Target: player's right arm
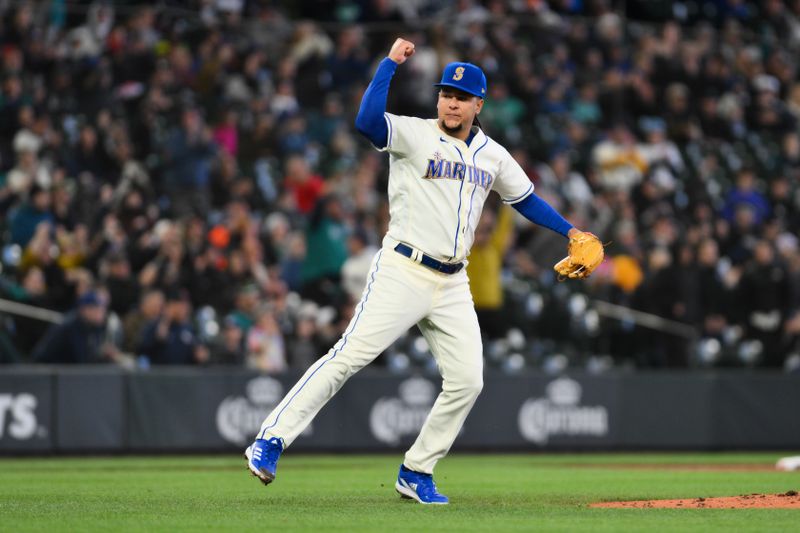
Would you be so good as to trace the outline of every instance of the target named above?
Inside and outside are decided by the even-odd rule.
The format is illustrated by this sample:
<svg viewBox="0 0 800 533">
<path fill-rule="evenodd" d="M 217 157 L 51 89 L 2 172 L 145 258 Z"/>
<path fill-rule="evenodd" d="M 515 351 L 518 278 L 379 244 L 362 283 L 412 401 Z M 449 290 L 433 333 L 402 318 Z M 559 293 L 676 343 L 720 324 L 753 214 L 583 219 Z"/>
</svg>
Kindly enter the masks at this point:
<svg viewBox="0 0 800 533">
<path fill-rule="evenodd" d="M 398 65 L 404 63 L 414 52 L 414 44 L 399 37 L 393 45 L 388 56 L 380 63 L 371 83 L 365 91 L 355 123 L 357 130 L 362 134 L 377 148 L 385 148 L 389 143 L 389 127 L 385 118 L 386 103 L 390 82 Z"/>
</svg>

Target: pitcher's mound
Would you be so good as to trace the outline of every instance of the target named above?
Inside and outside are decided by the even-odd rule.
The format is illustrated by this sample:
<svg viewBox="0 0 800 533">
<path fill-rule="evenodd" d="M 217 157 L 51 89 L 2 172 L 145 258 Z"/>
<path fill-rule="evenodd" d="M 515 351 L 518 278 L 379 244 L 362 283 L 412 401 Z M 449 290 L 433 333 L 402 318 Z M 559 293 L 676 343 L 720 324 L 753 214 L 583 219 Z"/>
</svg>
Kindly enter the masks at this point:
<svg viewBox="0 0 800 533">
<path fill-rule="evenodd" d="M 721 497 L 663 500 L 650 500 L 591 503 L 590 507 L 597 508 L 652 508 L 731 509 L 744 508 L 748 509 L 761 508 L 800 509 L 800 495 L 797 491 L 791 490 L 785 493 L 777 494 L 754 494 L 731 497 Z"/>
</svg>

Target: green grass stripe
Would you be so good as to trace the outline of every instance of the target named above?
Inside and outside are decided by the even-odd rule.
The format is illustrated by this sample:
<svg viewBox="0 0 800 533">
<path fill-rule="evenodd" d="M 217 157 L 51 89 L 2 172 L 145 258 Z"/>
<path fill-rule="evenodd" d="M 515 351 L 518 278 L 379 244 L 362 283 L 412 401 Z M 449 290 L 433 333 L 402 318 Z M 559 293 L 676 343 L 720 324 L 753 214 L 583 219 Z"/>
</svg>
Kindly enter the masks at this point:
<svg viewBox="0 0 800 533">
<path fill-rule="evenodd" d="M 623 499 L 702 497 L 747 494 L 755 492 L 774 493 L 800 489 L 800 473 L 783 473 L 766 469 L 785 453 L 743 454 L 569 454 L 453 455 L 440 463 L 435 476 L 440 489 L 452 499 L 449 507 L 426 507 L 399 498 L 392 488 L 401 455 L 374 455 L 308 456 L 287 454 L 281 461 L 276 483 L 265 488 L 245 471 L 243 460 L 236 456 L 0 459 L 0 531 L 377 531 L 385 533 L 397 531 L 570 531 L 800 531 L 800 510 L 677 510 L 589 509 L 590 502 Z M 762 470 L 698 470 L 690 467 L 712 465 L 761 465 Z"/>
</svg>

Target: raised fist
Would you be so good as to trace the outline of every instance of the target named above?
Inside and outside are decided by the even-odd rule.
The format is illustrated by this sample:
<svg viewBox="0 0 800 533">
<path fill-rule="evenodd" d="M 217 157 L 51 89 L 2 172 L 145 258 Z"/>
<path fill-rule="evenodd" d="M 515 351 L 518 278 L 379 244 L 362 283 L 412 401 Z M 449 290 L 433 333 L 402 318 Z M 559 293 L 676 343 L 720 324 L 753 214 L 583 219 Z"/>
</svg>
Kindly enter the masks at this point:
<svg viewBox="0 0 800 533">
<path fill-rule="evenodd" d="M 398 64 L 404 63 L 410 56 L 414 54 L 415 49 L 415 45 L 409 41 L 398 37 L 394 43 L 389 53 L 388 57 Z"/>
</svg>

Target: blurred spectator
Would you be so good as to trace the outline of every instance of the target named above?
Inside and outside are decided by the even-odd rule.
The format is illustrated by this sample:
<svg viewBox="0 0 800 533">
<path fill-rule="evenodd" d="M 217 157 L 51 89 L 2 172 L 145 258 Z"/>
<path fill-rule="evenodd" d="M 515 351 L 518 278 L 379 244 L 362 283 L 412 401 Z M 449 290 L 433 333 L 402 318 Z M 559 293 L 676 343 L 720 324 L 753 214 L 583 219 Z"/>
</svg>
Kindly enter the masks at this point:
<svg viewBox="0 0 800 533">
<path fill-rule="evenodd" d="M 698 136 L 699 132 L 692 111 L 690 104 L 690 89 L 686 84 L 676 82 L 671 84 L 666 88 L 665 95 L 665 103 L 666 107 L 664 111 L 666 118 L 668 136 L 677 143 L 682 145 L 690 142 Z"/>
<path fill-rule="evenodd" d="M 222 114 L 222 119 L 219 125 L 214 128 L 213 135 L 214 140 L 228 155 L 236 157 L 238 151 L 238 136 L 237 123 L 238 119 L 236 111 L 232 109 L 228 109 Z"/>
<path fill-rule="evenodd" d="M 286 162 L 286 176 L 284 180 L 284 185 L 287 191 L 291 196 L 295 206 L 302 214 L 308 214 L 313 210 L 323 193 L 324 186 L 324 182 L 320 176 L 312 173 L 308 163 L 304 158 L 298 155 L 295 155 L 288 158 Z"/>
<path fill-rule="evenodd" d="M 211 159 L 214 152 L 211 133 L 204 123 L 201 113 L 197 109 L 189 108 L 182 112 L 180 126 L 171 132 L 165 148 L 166 167 L 164 172 L 165 188 L 174 204 L 174 212 L 179 215 L 185 215 L 194 212 L 206 212 L 210 204 L 208 193 Z"/>
<path fill-rule="evenodd" d="M 49 227 L 49 223 L 53 221 L 53 215 L 50 210 L 51 206 L 51 195 L 49 191 L 37 185 L 30 189 L 29 196 L 29 201 L 23 204 L 14 214 L 10 222 L 11 236 L 12 242 L 24 247 L 28 244 L 34 235 L 38 226 L 42 224 Z"/>
<path fill-rule="evenodd" d="M 329 146 L 334 140 L 334 135 L 338 132 L 343 133 L 346 131 L 347 123 L 344 114 L 343 102 L 338 94 L 334 93 L 327 97 L 320 113 L 312 113 L 312 119 L 309 123 L 309 134 L 312 139 L 324 146 Z"/>
<path fill-rule="evenodd" d="M 176 286 L 183 280 L 187 267 L 185 260 L 185 252 L 184 243 L 181 238 L 180 229 L 175 223 L 165 220 L 161 220 L 154 229 L 153 236 L 153 244 L 157 246 L 157 252 L 151 261 L 147 262 L 139 272 L 138 281 L 143 288 L 159 287 L 164 289 Z M 152 255 L 152 248 L 143 254 Z"/>
<path fill-rule="evenodd" d="M 525 107 L 522 101 L 510 94 L 505 84 L 499 81 L 490 85 L 489 94 L 481 114 L 481 120 L 492 133 L 503 137 L 514 143 L 518 142 L 520 138 L 519 123 L 525 113 Z"/>
<path fill-rule="evenodd" d="M 719 264 L 719 249 L 715 240 L 706 237 L 699 245 L 696 256 L 697 266 L 697 280 L 696 284 L 698 291 L 695 296 L 697 311 L 696 319 L 701 328 L 703 335 L 720 338 L 729 323 L 729 314 L 731 310 L 731 295 L 722 276 Z"/>
<path fill-rule="evenodd" d="M 82 295 L 77 301 L 77 310 L 67 315 L 63 323 L 52 326 L 37 345 L 33 353 L 33 359 L 39 362 L 57 364 L 95 363 L 106 363 L 114 361 L 117 355 L 116 348 L 105 341 L 105 327 L 108 306 L 108 302 L 101 293 L 91 291 Z"/>
<path fill-rule="evenodd" d="M 101 144 L 98 143 L 98 138 L 97 133 L 94 127 L 90 125 L 84 125 L 80 131 L 78 143 L 72 157 L 72 161 L 68 168 L 70 174 L 75 176 L 84 175 L 89 179 L 104 182 L 109 178 L 110 161 Z"/>
<path fill-rule="evenodd" d="M 536 170 L 539 180 L 537 187 L 539 191 L 543 191 L 547 194 L 555 194 L 554 201 L 557 202 L 563 199 L 574 209 L 585 213 L 591 210 L 592 196 L 592 190 L 583 175 L 573 169 L 568 152 L 561 150 L 557 150 L 551 156 L 548 164 L 539 165 Z"/>
<path fill-rule="evenodd" d="M 637 289 L 635 298 L 636 308 L 673 321 L 686 321 L 689 303 L 688 298 L 697 288 L 687 283 L 685 264 L 687 260 L 681 257 L 676 257 L 666 247 L 656 247 L 649 253 L 645 280 Z M 641 366 L 660 367 L 682 367 L 687 365 L 688 358 L 687 347 L 682 339 L 669 333 L 658 331 L 649 331 L 642 333 L 641 345 L 639 350 Z"/>
<path fill-rule="evenodd" d="M 321 350 L 324 350 L 317 341 L 317 328 L 315 320 L 319 309 L 314 304 L 308 303 L 298 313 L 295 331 L 293 336 L 288 340 L 287 353 L 291 358 L 290 363 L 291 367 L 295 369 L 305 369 L 320 357 Z"/>
<path fill-rule="evenodd" d="M 306 240 L 304 235 L 298 232 L 290 234 L 287 238 L 287 251 L 280 264 L 281 274 L 283 280 L 291 291 L 299 291 L 302 286 L 302 269 L 307 253 Z"/>
<path fill-rule="evenodd" d="M 51 186 L 51 176 L 46 166 L 39 161 L 38 155 L 42 142 L 41 138 L 30 131 L 26 129 L 18 132 L 13 138 L 13 146 L 17 156 L 16 165 L 9 171 L 6 179 L 9 187 L 12 192 L 23 197 L 30 196 L 32 187 L 36 186 L 46 189 Z"/>
<path fill-rule="evenodd" d="M 175 289 L 168 294 L 162 315 L 148 324 L 142 333 L 139 346 L 137 352 L 147 357 L 150 363 L 154 365 L 180 365 L 203 364 L 208 361 L 208 349 L 200 343 L 190 320 L 191 314 L 191 306 L 188 293 L 183 290 Z"/>
<path fill-rule="evenodd" d="M 0 295 L 5 298 L 42 308 L 50 308 L 51 304 L 48 300 L 46 281 L 42 270 L 36 266 L 29 269 L 19 285 L 5 276 L 0 276 Z M 16 316 L 11 323 L 14 343 L 8 353 L 16 355 L 18 351 L 27 359 L 32 352 L 35 346 L 44 336 L 49 326 L 48 322 L 25 316 Z"/>
<path fill-rule="evenodd" d="M 502 273 L 503 259 L 512 242 L 513 214 L 509 206 L 501 206 L 497 215 L 490 209 L 485 209 L 475 232 L 474 244 L 469 257 L 467 271 L 474 303 L 482 333 L 489 339 L 496 339 L 504 336 L 509 326 L 509 321 L 503 310 L 504 298 L 502 284 Z"/>
<path fill-rule="evenodd" d="M 791 289 L 786 271 L 783 265 L 776 261 L 773 245 L 762 239 L 755 246 L 752 262 L 747 266 L 739 284 L 739 300 L 747 337 L 761 342 L 763 350 L 761 360 L 765 366 L 782 366 L 784 358 L 783 333 L 784 324 L 789 315 L 790 307 Z"/>
<path fill-rule="evenodd" d="M 330 90 L 342 92 L 349 88 L 353 83 L 361 82 L 366 78 L 369 61 L 366 50 L 363 45 L 363 30 L 358 26 L 350 26 L 342 31 L 338 37 L 335 48 L 328 60 L 328 69 L 331 75 Z"/>
<path fill-rule="evenodd" d="M 341 270 L 342 285 L 352 303 L 358 302 L 361 298 L 362 294 L 367 282 L 367 278 L 372 262 L 377 250 L 374 246 L 369 245 L 367 233 L 362 229 L 357 229 L 347 238 L 348 252 L 348 258 L 343 264 Z"/>
<path fill-rule="evenodd" d="M 125 315 L 132 308 L 136 305 L 139 299 L 139 289 L 138 284 L 132 275 L 129 261 L 125 256 L 117 252 L 113 252 L 105 257 L 103 267 L 105 271 L 103 282 L 109 291 L 111 299 L 111 310 L 121 316 Z"/>
<path fill-rule="evenodd" d="M 735 188 L 729 193 L 722 211 L 722 216 L 732 223 L 735 219 L 737 210 L 742 206 L 745 206 L 751 210 L 753 217 L 753 224 L 759 225 L 770 215 L 770 208 L 768 200 L 760 191 L 756 190 L 757 184 L 755 174 L 752 169 L 746 168 L 741 170 L 737 174 Z"/>
<path fill-rule="evenodd" d="M 644 117 L 640 121 L 640 126 L 644 134 L 645 142 L 639 145 L 638 150 L 651 171 L 655 168 L 661 168 L 662 181 L 668 180 L 670 189 L 674 189 L 674 182 L 684 170 L 684 163 L 677 145 L 666 137 L 666 125 L 662 118 Z"/>
<path fill-rule="evenodd" d="M 329 304 L 337 298 L 341 269 L 347 257 L 346 239 L 347 231 L 344 208 L 340 199 L 335 196 L 327 196 L 318 203 L 310 219 L 306 237 L 307 251 L 301 272 L 303 286 L 302 293 L 308 298 L 322 304 Z"/>
<path fill-rule="evenodd" d="M 163 292 L 155 288 L 144 293 L 139 300 L 137 308 L 130 311 L 123 317 L 123 350 L 128 353 L 137 353 L 145 327 L 157 320 L 161 315 L 164 309 L 165 298 Z"/>
<path fill-rule="evenodd" d="M 780 98 L 780 81 L 776 78 L 767 74 L 759 74 L 753 79 L 754 103 L 749 109 L 748 121 L 753 129 L 776 134 L 787 133 L 795 127 L 796 121 Z"/>
<path fill-rule="evenodd" d="M 647 162 L 635 143 L 635 139 L 629 129 L 622 123 L 617 123 L 611 129 L 606 140 L 597 144 L 593 151 L 593 159 L 599 170 L 600 183 L 603 188 L 610 190 L 619 190 L 627 192 L 641 180 L 647 168 Z"/>
<path fill-rule="evenodd" d="M 601 122 L 602 116 L 601 110 L 597 103 L 597 96 L 596 87 L 590 83 L 586 83 L 579 88 L 578 96 L 573 101 L 572 106 L 570 111 L 573 118 L 577 121 L 587 124 L 595 124 Z"/>
<path fill-rule="evenodd" d="M 246 284 L 239 288 L 236 294 L 234 308 L 231 317 L 242 330 L 244 335 L 248 333 L 255 321 L 260 295 L 257 287 L 253 284 Z"/>
<path fill-rule="evenodd" d="M 272 374 L 284 372 L 287 368 L 287 363 L 283 336 L 279 329 L 272 309 L 268 306 L 261 306 L 257 312 L 254 324 L 248 331 L 246 341 L 246 367 Z"/>
<path fill-rule="evenodd" d="M 37 225 L 35 233 L 22 254 L 19 264 L 20 270 L 23 275 L 31 268 L 39 268 L 44 275 L 47 292 L 46 299 L 53 308 L 61 310 L 69 309 L 73 307 L 76 295 L 83 293 L 77 287 L 82 284 L 85 289 L 92 280 L 92 275 L 88 271 L 76 268 L 67 272 L 58 264 L 57 257 L 54 253 L 57 249 L 51 234 L 52 228 L 49 223 L 44 222 Z"/>
<path fill-rule="evenodd" d="M 231 365 L 242 366 L 245 360 L 244 341 L 243 331 L 234 317 L 230 316 L 226 316 L 222 322 L 222 331 L 212 342 L 209 347 L 209 364 L 214 365 Z"/>
</svg>

